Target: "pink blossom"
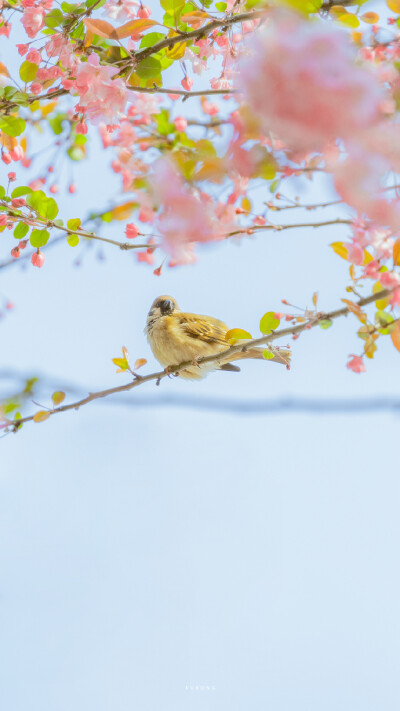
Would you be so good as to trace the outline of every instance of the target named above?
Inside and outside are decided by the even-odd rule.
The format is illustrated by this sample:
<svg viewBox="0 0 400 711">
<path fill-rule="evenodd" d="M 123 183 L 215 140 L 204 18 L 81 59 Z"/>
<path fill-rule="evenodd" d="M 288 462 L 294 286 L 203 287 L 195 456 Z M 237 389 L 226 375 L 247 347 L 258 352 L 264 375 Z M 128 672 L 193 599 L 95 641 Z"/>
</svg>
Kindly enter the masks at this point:
<svg viewBox="0 0 400 711">
<path fill-rule="evenodd" d="M 32 265 L 37 267 L 40 268 L 43 266 L 45 260 L 45 256 L 38 248 L 37 252 L 34 252 L 31 257 L 31 261 Z"/>
<path fill-rule="evenodd" d="M 0 27 L 0 36 L 3 35 L 8 38 L 10 34 L 11 28 L 11 23 L 7 22 L 8 21 L 3 21 L 3 23 Z"/>
<path fill-rule="evenodd" d="M 115 19 L 121 21 L 132 19 L 136 16 L 136 11 L 139 6 L 139 2 L 135 0 L 108 0 L 104 8 L 105 14 L 107 14 L 111 19 Z"/>
<path fill-rule="evenodd" d="M 5 226 L 7 224 L 8 218 L 6 214 L 2 213 L 0 213 L 0 226 Z"/>
<path fill-rule="evenodd" d="M 319 22 L 306 21 L 291 13 L 278 11 L 271 15 L 268 24 L 252 41 L 255 52 L 242 63 L 238 83 L 246 97 L 251 109 L 259 118 L 264 131 L 273 131 L 294 150 L 321 150 L 327 142 L 338 137 L 344 138 L 355 135 L 360 131 L 374 124 L 380 115 L 379 103 L 382 97 L 378 81 L 370 71 L 355 64 L 355 53 L 348 36 L 344 31 L 322 26 Z"/>
<path fill-rule="evenodd" d="M 353 354 L 349 356 L 350 359 L 347 364 L 347 368 L 351 369 L 353 372 L 357 373 L 361 373 L 366 371 L 366 370 L 365 366 L 361 357 Z"/>
<path fill-rule="evenodd" d="M 24 151 L 22 147 L 23 146 L 17 145 L 10 151 L 10 155 L 13 161 L 17 162 L 18 161 L 24 158 Z"/>
<path fill-rule="evenodd" d="M 137 228 L 133 223 L 130 223 L 126 225 L 125 233 L 127 238 L 130 239 L 136 238 L 138 236 L 139 232 Z"/>
<path fill-rule="evenodd" d="M 31 49 L 28 53 L 26 57 L 26 61 L 28 61 L 32 63 L 35 63 L 39 65 L 42 59 L 41 54 L 40 52 L 34 49 Z"/>
<path fill-rule="evenodd" d="M 11 182 L 16 180 L 16 173 L 12 171 L 8 173 L 8 180 Z"/>
<path fill-rule="evenodd" d="M 41 30 L 44 25 L 44 18 L 45 12 L 43 6 L 25 6 L 23 16 L 21 21 L 24 27 L 26 32 L 30 38 L 36 37 L 37 32 Z"/>
<path fill-rule="evenodd" d="M 202 101 L 202 106 L 203 112 L 211 116 L 218 114 L 219 110 L 218 104 L 210 102 L 206 100 Z"/>
<path fill-rule="evenodd" d="M 390 303 L 392 307 L 395 306 L 400 306 L 400 288 L 396 288 L 392 293 Z"/>
<path fill-rule="evenodd" d="M 86 135 L 88 130 L 86 122 L 83 119 L 76 124 L 75 129 L 76 134 Z"/>
<path fill-rule="evenodd" d="M 1 157 L 3 162 L 7 165 L 8 165 L 12 162 L 12 158 L 9 152 L 3 152 Z"/>
<path fill-rule="evenodd" d="M 141 252 L 137 252 L 136 257 L 137 255 L 137 261 L 140 263 L 146 263 L 150 265 L 153 265 L 154 261 L 154 255 L 153 253 L 148 251 L 143 252 L 139 251 Z"/>
<path fill-rule="evenodd" d="M 187 77 L 186 77 L 181 81 L 181 85 L 185 91 L 190 91 L 191 88 L 193 84 L 193 80 L 191 78 Z"/>
<path fill-rule="evenodd" d="M 34 82 L 33 84 L 32 82 L 30 89 L 32 94 L 36 95 L 40 94 L 42 90 L 42 86 L 40 83 L 36 82 Z"/>
<path fill-rule="evenodd" d="M 162 208 L 157 220 L 157 226 L 162 238 L 163 247 L 173 258 L 179 258 L 187 243 L 204 242 L 214 239 L 216 230 L 208 213 L 207 206 L 192 192 L 185 186 L 182 179 L 172 164 L 167 159 L 159 159 L 154 167 L 151 185 L 155 200 Z"/>
<path fill-rule="evenodd" d="M 381 180 L 385 175 L 388 168 L 388 163 L 385 157 L 367 149 L 367 147 L 359 143 L 349 143 L 348 148 L 348 159 L 336 165 L 333 170 L 336 189 L 342 199 L 349 205 L 355 208 L 360 215 L 366 215 L 379 225 L 389 226 L 397 232 L 400 228 L 400 203 L 396 200 L 387 200 L 381 186 Z"/>
<path fill-rule="evenodd" d="M 115 124 L 124 113 L 128 94 L 124 81 L 120 78 L 112 79 L 118 72 L 118 68 L 100 65 L 99 56 L 92 52 L 89 56 L 87 62 L 80 62 L 73 89 L 80 95 L 79 109 L 87 115 L 93 123 Z"/>
<path fill-rule="evenodd" d="M 17 44 L 16 46 L 19 54 L 22 56 L 23 56 L 28 52 L 29 48 L 30 47 L 26 44 Z"/>
<path fill-rule="evenodd" d="M 391 289 L 398 287 L 400 284 L 400 275 L 389 271 L 385 271 L 380 274 L 379 280 L 383 287 Z"/>
<path fill-rule="evenodd" d="M 151 15 L 151 9 L 147 6 L 145 6 L 141 4 L 139 9 L 137 13 L 137 17 L 143 19 L 148 19 Z"/>
<path fill-rule="evenodd" d="M 174 124 L 178 132 L 183 132 L 186 130 L 187 126 L 187 121 L 184 117 L 180 116 L 174 120 Z"/>
</svg>

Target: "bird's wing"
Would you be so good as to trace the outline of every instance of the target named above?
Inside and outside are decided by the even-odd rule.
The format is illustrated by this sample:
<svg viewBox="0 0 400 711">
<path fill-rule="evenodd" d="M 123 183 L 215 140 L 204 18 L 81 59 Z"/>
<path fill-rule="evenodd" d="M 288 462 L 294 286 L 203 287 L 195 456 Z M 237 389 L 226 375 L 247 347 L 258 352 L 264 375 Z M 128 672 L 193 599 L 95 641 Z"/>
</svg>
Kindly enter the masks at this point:
<svg viewBox="0 0 400 711">
<path fill-rule="evenodd" d="M 186 313 L 179 314 L 180 327 L 186 336 L 212 344 L 224 345 L 228 349 L 229 344 L 224 337 L 228 330 L 226 324 L 219 320 L 212 317 Z"/>
</svg>

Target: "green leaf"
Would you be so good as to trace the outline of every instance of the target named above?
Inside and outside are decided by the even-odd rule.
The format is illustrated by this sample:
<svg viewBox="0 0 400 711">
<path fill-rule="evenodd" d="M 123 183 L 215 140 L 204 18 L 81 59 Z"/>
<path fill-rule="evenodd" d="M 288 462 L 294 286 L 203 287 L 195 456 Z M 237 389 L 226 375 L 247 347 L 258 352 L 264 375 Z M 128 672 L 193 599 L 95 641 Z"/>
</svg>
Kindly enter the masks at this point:
<svg viewBox="0 0 400 711">
<path fill-rule="evenodd" d="M 56 202 L 53 198 L 47 198 L 40 203 L 40 214 L 44 217 L 50 220 L 54 219 L 57 215 L 59 211 L 58 206 Z"/>
<path fill-rule="evenodd" d="M 36 76 L 38 70 L 38 66 L 36 63 L 32 63 L 28 61 L 25 61 L 21 64 L 19 72 L 21 80 L 25 83 L 31 82 Z"/>
<path fill-rule="evenodd" d="M 140 49 L 142 49 L 153 46 L 155 44 L 160 41 L 164 39 L 166 35 L 162 33 L 156 32 L 151 32 L 150 34 L 144 35 L 141 41 L 140 45 Z"/>
<path fill-rule="evenodd" d="M 72 145 L 67 151 L 68 156 L 73 160 L 75 161 L 79 161 L 85 158 L 85 151 L 81 146 L 77 145 Z"/>
<path fill-rule="evenodd" d="M 26 125 L 24 119 L 6 115 L 0 115 L 0 130 L 6 134 L 12 137 L 16 137 L 23 133 Z"/>
<path fill-rule="evenodd" d="M 278 327 L 280 323 L 280 319 L 275 317 L 275 312 L 266 312 L 260 321 L 260 329 L 263 334 L 269 334 Z"/>
<path fill-rule="evenodd" d="M 78 235 L 75 234 L 71 234 L 67 236 L 67 244 L 68 242 L 69 246 L 74 247 L 78 245 L 79 243 L 79 239 Z"/>
<path fill-rule="evenodd" d="M 17 226 L 15 228 L 13 232 L 15 238 L 19 240 L 23 239 L 29 230 L 29 226 L 23 222 L 19 222 Z"/>
<path fill-rule="evenodd" d="M 61 10 L 56 8 L 47 13 L 44 19 L 44 22 L 46 26 L 52 29 L 59 27 L 62 23 L 64 16 Z"/>
<path fill-rule="evenodd" d="M 55 135 L 59 135 L 61 134 L 63 130 L 63 126 L 62 125 L 63 121 L 68 121 L 68 118 L 66 114 L 62 113 L 58 114 L 53 118 L 50 118 L 48 121 Z"/>
<path fill-rule="evenodd" d="M 6 192 L 4 187 L 2 186 L 0 186 L 0 199 L 3 199 L 5 195 Z"/>
<path fill-rule="evenodd" d="M 154 115 L 154 119 L 157 125 L 159 133 L 163 135 L 167 135 L 176 131 L 175 125 L 169 121 L 169 112 L 165 109 L 161 109 L 160 113 Z"/>
<path fill-rule="evenodd" d="M 33 248 L 39 248 L 45 246 L 49 238 L 49 232 L 43 228 L 43 230 L 33 229 L 30 238 L 30 242 Z"/>
<path fill-rule="evenodd" d="M 319 321 L 319 325 L 322 329 L 326 329 L 332 326 L 332 322 L 333 323 L 331 319 L 322 319 Z"/>
<path fill-rule="evenodd" d="M 73 231 L 74 231 L 80 227 L 81 223 L 81 222 L 80 218 L 72 218 L 67 221 L 67 228 Z"/>
<path fill-rule="evenodd" d="M 160 4 L 163 9 L 170 15 L 175 16 L 181 13 L 185 5 L 186 0 L 160 0 Z"/>
<path fill-rule="evenodd" d="M 40 190 L 36 190 L 38 191 L 32 191 L 28 196 L 26 200 L 27 204 L 35 210 L 39 212 L 39 209 L 41 201 L 46 197 L 44 192 Z"/>
<path fill-rule="evenodd" d="M 270 359 L 274 358 L 274 353 L 268 350 L 264 350 L 263 353 L 263 357 L 266 359 Z"/>
<path fill-rule="evenodd" d="M 49 198 L 45 195 L 43 191 L 39 190 L 37 191 L 32 191 L 28 196 L 26 201 L 28 205 L 38 212 L 40 216 L 46 218 L 50 220 L 54 219 L 57 215 L 59 210 L 56 202 L 53 198 Z"/>
<path fill-rule="evenodd" d="M 387 313 L 384 311 L 378 310 L 375 315 L 375 323 L 378 328 L 379 333 L 386 335 L 392 332 L 393 328 L 391 325 L 394 319 L 392 315 Z"/>
<path fill-rule="evenodd" d="M 227 3 L 223 2 L 219 2 L 215 4 L 216 9 L 220 12 L 225 12 L 227 8 Z"/>
<path fill-rule="evenodd" d="M 12 198 L 16 198 L 21 196 L 26 195 L 32 192 L 31 188 L 27 186 L 21 186 L 16 188 L 12 191 L 11 196 Z"/>
<path fill-rule="evenodd" d="M 161 71 L 162 68 L 159 60 L 151 56 L 146 58 L 140 63 L 136 69 L 137 75 L 143 80 L 155 80 L 160 79 Z"/>
</svg>

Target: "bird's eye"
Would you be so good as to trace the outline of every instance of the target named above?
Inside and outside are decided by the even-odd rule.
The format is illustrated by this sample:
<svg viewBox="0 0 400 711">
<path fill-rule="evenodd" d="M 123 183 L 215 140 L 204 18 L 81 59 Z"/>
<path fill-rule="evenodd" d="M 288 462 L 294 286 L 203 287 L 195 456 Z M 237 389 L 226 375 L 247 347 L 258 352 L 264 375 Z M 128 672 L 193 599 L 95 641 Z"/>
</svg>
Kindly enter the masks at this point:
<svg viewBox="0 0 400 711">
<path fill-rule="evenodd" d="M 166 315 L 172 313 L 174 309 L 174 305 L 172 301 L 170 299 L 166 299 L 161 302 L 160 305 L 161 315 Z"/>
</svg>

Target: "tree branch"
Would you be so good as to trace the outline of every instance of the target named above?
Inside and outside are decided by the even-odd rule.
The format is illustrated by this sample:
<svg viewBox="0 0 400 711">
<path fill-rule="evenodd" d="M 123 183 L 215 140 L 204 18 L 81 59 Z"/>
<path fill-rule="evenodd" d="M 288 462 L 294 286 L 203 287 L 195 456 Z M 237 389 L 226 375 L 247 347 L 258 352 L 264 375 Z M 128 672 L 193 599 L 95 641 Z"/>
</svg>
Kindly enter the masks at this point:
<svg viewBox="0 0 400 711">
<path fill-rule="evenodd" d="M 269 9 L 265 8 L 258 10 L 253 10 L 249 12 L 241 13 L 218 19 L 213 20 L 209 23 L 201 27 L 189 32 L 180 32 L 178 35 L 161 40 L 153 45 L 133 54 L 134 61 L 138 63 L 149 56 L 158 52 L 165 48 L 171 48 L 175 45 L 180 43 L 203 38 L 214 30 L 219 28 L 223 30 L 236 23 L 257 19 L 264 17 L 268 14 Z"/>
<path fill-rule="evenodd" d="M 304 323 L 282 329 L 249 341 L 245 345 L 241 344 L 232 345 L 224 351 L 219 353 L 198 359 L 198 363 L 217 363 L 228 358 L 236 353 L 258 345 L 267 345 L 280 338 L 297 335 L 318 325 L 321 320 L 334 320 L 349 313 L 350 309 L 346 306 L 327 313 L 320 312 Z M 119 393 L 131 390 L 147 382 L 154 381 L 159 382 L 169 374 L 164 370 L 141 377 L 137 375 L 132 382 L 119 386 L 92 393 L 76 402 L 48 410 L 50 416 L 73 409 L 77 410 L 95 400 Z M 357 305 L 362 307 L 389 296 L 393 290 L 384 289 L 376 293 L 358 300 Z M 34 414 L 26 417 L 7 422 L 6 426 L 15 431 L 23 424 L 33 420 Z M 168 369 L 170 374 L 177 374 L 192 364 L 190 360 L 177 365 L 173 365 Z"/>
</svg>

